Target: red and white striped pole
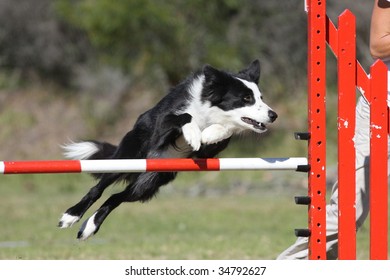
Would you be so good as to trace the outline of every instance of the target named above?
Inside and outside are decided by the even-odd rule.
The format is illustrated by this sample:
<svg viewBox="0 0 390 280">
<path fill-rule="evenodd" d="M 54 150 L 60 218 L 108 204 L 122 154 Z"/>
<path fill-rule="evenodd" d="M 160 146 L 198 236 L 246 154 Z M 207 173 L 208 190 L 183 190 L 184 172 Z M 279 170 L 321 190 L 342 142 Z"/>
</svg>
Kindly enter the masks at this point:
<svg viewBox="0 0 390 280">
<path fill-rule="evenodd" d="M 308 160 L 303 157 L 292 157 L 290 158 L 227 158 L 195 159 L 126 159 L 104 160 L 67 160 L 45 161 L 0 161 L 0 174 L 23 174 L 46 173 L 120 173 L 143 172 L 163 172 L 186 171 L 212 171 L 235 170 L 294 170 L 298 171 L 307 169 Z"/>
</svg>

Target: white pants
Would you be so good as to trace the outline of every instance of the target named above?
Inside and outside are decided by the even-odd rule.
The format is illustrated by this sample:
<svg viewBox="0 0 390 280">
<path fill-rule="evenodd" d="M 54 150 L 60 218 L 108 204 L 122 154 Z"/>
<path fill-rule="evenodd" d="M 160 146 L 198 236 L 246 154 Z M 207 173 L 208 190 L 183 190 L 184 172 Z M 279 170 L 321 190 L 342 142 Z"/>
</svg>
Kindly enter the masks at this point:
<svg viewBox="0 0 390 280">
<path fill-rule="evenodd" d="M 356 107 L 356 123 L 355 136 L 356 158 L 356 224 L 357 230 L 361 227 L 367 216 L 369 211 L 369 132 L 370 115 L 369 106 L 364 98 L 360 97 Z M 338 182 L 333 187 L 330 202 L 326 207 L 326 238 L 327 242 L 326 247 L 327 255 L 327 259 L 336 259 L 338 255 Z M 304 237 L 299 237 L 296 242 L 279 255 L 276 259 L 308 259 L 308 238 Z"/>
</svg>

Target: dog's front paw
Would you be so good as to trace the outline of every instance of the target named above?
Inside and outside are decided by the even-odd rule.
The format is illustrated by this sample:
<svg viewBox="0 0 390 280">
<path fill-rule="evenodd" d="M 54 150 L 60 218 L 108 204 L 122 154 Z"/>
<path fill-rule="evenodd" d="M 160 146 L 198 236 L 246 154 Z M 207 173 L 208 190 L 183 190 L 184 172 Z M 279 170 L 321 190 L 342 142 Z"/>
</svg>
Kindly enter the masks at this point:
<svg viewBox="0 0 390 280">
<path fill-rule="evenodd" d="M 201 143 L 201 133 L 200 129 L 196 123 L 192 122 L 185 124 L 182 128 L 182 130 L 183 136 L 187 143 L 191 146 L 194 151 L 198 151 L 200 149 Z"/>
<path fill-rule="evenodd" d="M 232 136 L 232 133 L 227 129 L 223 126 L 219 124 L 213 124 L 203 130 L 201 136 L 201 142 L 204 144 L 214 144 L 224 140 Z"/>
</svg>

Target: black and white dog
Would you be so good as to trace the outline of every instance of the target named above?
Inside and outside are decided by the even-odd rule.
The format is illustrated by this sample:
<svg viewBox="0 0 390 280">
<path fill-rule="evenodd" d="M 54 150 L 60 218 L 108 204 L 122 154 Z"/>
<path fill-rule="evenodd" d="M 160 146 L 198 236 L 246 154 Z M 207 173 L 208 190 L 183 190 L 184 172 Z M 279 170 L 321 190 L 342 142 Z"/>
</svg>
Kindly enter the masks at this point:
<svg viewBox="0 0 390 280">
<path fill-rule="evenodd" d="M 154 158 L 212 158 L 226 148 L 232 135 L 248 131 L 259 133 L 266 132 L 266 125 L 275 121 L 277 115 L 263 100 L 262 95 L 257 85 L 260 77 L 260 63 L 256 59 L 249 67 L 235 74 L 219 70 L 207 65 L 200 71 L 190 76 L 174 88 L 154 107 L 141 115 L 136 122 L 133 129 L 126 134 L 118 146 L 95 141 L 72 143 L 64 147 L 66 157 L 73 159 L 131 159 Z M 84 240 L 97 232 L 108 215 L 123 202 L 147 201 L 155 196 L 160 187 L 176 178 L 177 172 L 150 173 L 108 174 L 94 175 L 101 180 L 76 204 L 67 210 L 62 216 L 59 222 L 59 227 L 66 228 L 79 221 L 92 204 L 100 198 L 104 190 L 111 184 L 120 180 L 124 180 L 128 186 L 122 191 L 109 197 L 99 209 L 88 219 L 84 222 L 78 234 L 79 239 Z"/>
</svg>

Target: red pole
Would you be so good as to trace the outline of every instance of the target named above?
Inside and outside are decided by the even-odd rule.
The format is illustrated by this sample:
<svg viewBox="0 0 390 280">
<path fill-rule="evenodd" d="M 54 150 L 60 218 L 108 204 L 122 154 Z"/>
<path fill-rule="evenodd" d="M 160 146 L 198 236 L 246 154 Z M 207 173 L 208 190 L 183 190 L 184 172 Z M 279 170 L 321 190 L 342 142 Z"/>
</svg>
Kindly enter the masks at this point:
<svg viewBox="0 0 390 280">
<path fill-rule="evenodd" d="M 316 93 L 315 81 L 321 82 L 323 76 L 321 65 L 325 66 L 325 62 L 321 61 L 322 53 L 313 50 L 322 50 L 320 22 L 324 14 L 326 27 L 326 41 L 338 60 L 339 105 L 338 110 L 338 129 L 339 137 L 338 141 L 339 163 L 339 259 L 356 259 L 356 216 L 355 201 L 356 197 L 355 188 L 355 152 L 353 139 L 355 127 L 355 100 L 356 86 L 360 88 L 370 103 L 371 113 L 370 127 L 371 136 L 370 147 L 371 151 L 370 164 L 370 259 L 387 259 L 388 241 L 388 188 L 387 181 L 388 133 L 390 133 L 390 111 L 387 106 L 386 88 L 387 84 L 387 67 L 381 62 L 376 62 L 371 68 L 371 77 L 368 77 L 356 58 L 356 49 L 355 16 L 349 11 L 344 12 L 339 18 L 339 26 L 338 30 L 326 15 L 325 6 L 325 0 L 310 0 L 308 4 L 308 22 L 309 34 L 308 55 L 309 67 L 308 72 L 309 94 L 309 129 L 312 138 L 309 144 L 309 163 L 312 167 L 309 177 L 309 195 L 313 200 L 318 198 L 313 190 L 313 185 L 321 182 L 315 180 L 313 176 L 318 173 L 313 155 L 320 155 L 322 151 L 321 145 L 313 146 L 314 143 L 320 144 L 323 133 L 321 125 L 316 126 L 319 130 L 319 135 L 314 135 L 313 124 L 320 121 L 313 112 L 316 107 L 315 99 Z M 309 242 L 309 259 L 315 259 L 316 252 L 325 252 L 325 248 L 319 247 L 314 243 Z M 313 210 L 315 208 L 313 201 L 309 211 L 309 227 L 313 229 L 312 221 L 318 218 Z M 317 233 L 311 230 L 311 240 Z M 320 113 L 322 109 L 317 106 L 317 112 Z M 316 96 L 322 98 L 321 91 Z M 316 176 L 321 179 L 322 173 Z M 325 224 L 325 216 L 321 224 Z"/>
<path fill-rule="evenodd" d="M 308 18 L 308 129 L 310 136 L 308 147 L 308 158 L 311 168 L 308 177 L 308 195 L 311 199 L 308 212 L 309 217 L 308 226 L 310 231 L 309 244 L 309 259 L 326 259 L 326 108 L 325 104 L 326 96 L 326 36 L 326 1 L 311 0 L 307 2 Z"/>
<path fill-rule="evenodd" d="M 388 251 L 388 192 L 387 173 L 388 143 L 387 124 L 388 120 L 387 111 L 387 68 L 382 61 L 377 61 L 370 69 L 371 76 L 370 113 L 370 133 L 371 137 L 370 142 L 370 259 L 387 259 Z"/>
<path fill-rule="evenodd" d="M 53 173 L 80 173 L 82 170 L 81 164 L 79 160 L 53 160 L 51 161 L 16 161 L 0 162 L 0 164 L 4 167 L 0 169 L 1 170 L 0 174 L 30 174 Z"/>
<path fill-rule="evenodd" d="M 338 179 L 339 183 L 338 190 L 338 228 L 339 250 L 339 259 L 356 259 L 356 213 L 355 200 L 356 194 L 355 190 L 356 180 L 355 172 L 356 168 L 355 157 L 355 150 L 353 138 L 355 133 L 356 83 L 356 50 L 355 17 L 351 12 L 347 10 L 339 17 L 338 40 Z"/>
</svg>

